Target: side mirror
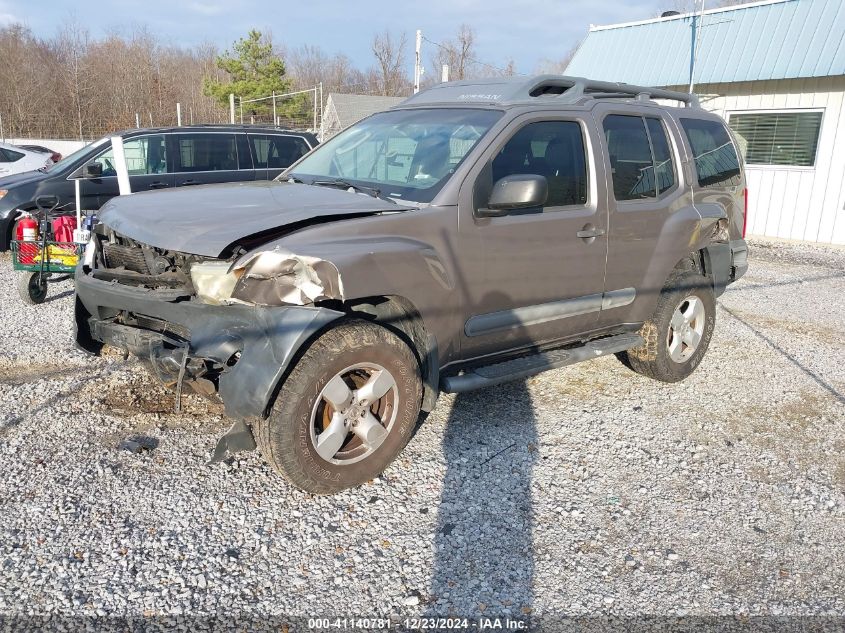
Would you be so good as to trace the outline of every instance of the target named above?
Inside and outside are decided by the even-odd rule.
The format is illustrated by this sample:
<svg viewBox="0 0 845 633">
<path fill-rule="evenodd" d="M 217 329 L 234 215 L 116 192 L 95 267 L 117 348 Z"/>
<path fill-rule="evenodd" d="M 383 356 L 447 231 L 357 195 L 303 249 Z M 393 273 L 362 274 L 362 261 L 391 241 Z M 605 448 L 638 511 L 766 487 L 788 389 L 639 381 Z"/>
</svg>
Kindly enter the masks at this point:
<svg viewBox="0 0 845 633">
<path fill-rule="evenodd" d="M 95 163 L 90 163 L 84 166 L 82 174 L 82 178 L 98 178 L 102 177 L 103 169 L 102 163 L 97 162 L 93 162 Z"/>
<path fill-rule="evenodd" d="M 495 183 L 486 208 L 478 209 L 478 215 L 489 217 L 495 217 L 505 215 L 511 210 L 543 206 L 546 202 L 548 197 L 548 184 L 545 177 L 532 174 L 516 174 L 502 178 Z"/>
<path fill-rule="evenodd" d="M 35 200 L 37 208 L 43 211 L 45 210 L 49 211 L 57 207 L 59 203 L 59 198 L 55 195 L 39 195 Z"/>
</svg>

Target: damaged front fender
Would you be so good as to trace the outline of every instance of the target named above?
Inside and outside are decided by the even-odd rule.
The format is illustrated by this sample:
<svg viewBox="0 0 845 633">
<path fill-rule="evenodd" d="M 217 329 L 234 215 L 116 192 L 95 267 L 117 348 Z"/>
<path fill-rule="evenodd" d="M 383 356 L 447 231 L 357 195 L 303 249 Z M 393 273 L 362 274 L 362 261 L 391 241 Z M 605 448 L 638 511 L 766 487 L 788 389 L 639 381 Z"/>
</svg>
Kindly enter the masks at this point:
<svg viewBox="0 0 845 633">
<path fill-rule="evenodd" d="M 307 305 L 326 300 L 344 300 L 342 280 L 338 269 L 332 262 L 315 257 L 301 256 L 278 247 L 270 251 L 263 251 L 249 255 L 235 264 L 232 269 L 238 279 L 233 290 L 231 300 L 238 303 L 272 306 L 289 305 Z"/>
</svg>

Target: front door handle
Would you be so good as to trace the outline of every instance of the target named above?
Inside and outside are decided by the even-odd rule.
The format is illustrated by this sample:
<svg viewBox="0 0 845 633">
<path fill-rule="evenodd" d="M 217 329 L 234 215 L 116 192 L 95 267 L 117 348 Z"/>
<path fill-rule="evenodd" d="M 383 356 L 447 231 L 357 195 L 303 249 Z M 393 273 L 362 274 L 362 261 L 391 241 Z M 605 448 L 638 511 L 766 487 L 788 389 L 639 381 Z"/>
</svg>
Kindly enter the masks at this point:
<svg viewBox="0 0 845 633">
<path fill-rule="evenodd" d="M 189 179 L 184 181 L 180 182 L 180 186 L 188 186 L 201 184 L 198 180 Z"/>
<path fill-rule="evenodd" d="M 149 188 L 152 189 L 160 189 L 168 187 L 168 184 L 164 182 L 157 181 L 149 184 Z"/>
<path fill-rule="evenodd" d="M 603 235 L 607 232 L 604 229 L 596 228 L 589 223 L 576 233 L 577 237 L 584 239 L 592 239 L 599 236 Z"/>
</svg>

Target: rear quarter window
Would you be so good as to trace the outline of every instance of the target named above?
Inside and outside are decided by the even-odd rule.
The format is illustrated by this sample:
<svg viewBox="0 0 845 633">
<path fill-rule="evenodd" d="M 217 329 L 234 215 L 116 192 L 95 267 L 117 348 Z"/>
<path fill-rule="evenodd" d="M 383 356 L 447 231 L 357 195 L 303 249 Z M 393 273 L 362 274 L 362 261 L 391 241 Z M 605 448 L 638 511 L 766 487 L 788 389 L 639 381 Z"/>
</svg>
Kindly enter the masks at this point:
<svg viewBox="0 0 845 633">
<path fill-rule="evenodd" d="M 727 187 L 740 185 L 740 165 L 736 149 L 724 125 L 717 121 L 699 119 L 681 118 L 680 120 L 692 150 L 697 177 L 699 185 L 703 187 Z"/>
<path fill-rule="evenodd" d="M 251 150 L 255 167 L 259 168 L 280 169 L 288 167 L 308 152 L 310 148 L 301 137 L 281 135 L 266 135 L 250 134 L 249 137 Z"/>
<path fill-rule="evenodd" d="M 25 154 L 20 152 L 4 148 L 0 148 L 0 162 L 15 162 L 19 160 L 25 156 Z"/>
</svg>

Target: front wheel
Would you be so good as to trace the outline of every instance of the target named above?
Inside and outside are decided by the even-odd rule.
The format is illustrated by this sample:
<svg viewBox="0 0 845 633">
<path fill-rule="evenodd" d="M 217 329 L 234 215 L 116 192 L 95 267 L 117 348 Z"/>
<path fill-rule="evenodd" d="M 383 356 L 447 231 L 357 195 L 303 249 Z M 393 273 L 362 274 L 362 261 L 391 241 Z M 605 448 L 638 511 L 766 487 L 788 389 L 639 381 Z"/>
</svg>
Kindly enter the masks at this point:
<svg viewBox="0 0 845 633">
<path fill-rule="evenodd" d="M 45 301 L 47 294 L 47 283 L 45 278 L 38 272 L 20 272 L 17 276 L 17 290 L 22 300 L 29 305 L 38 305 Z"/>
<path fill-rule="evenodd" d="M 621 361 L 636 372 L 664 382 L 678 382 L 690 375 L 698 365 L 706 352 L 715 326 L 715 297 L 709 281 L 698 273 L 680 272 L 670 278 L 662 290 L 653 316 L 645 323 L 639 332 L 645 341 L 644 345 L 618 354 Z"/>
<path fill-rule="evenodd" d="M 265 459 L 298 488 L 316 494 L 328 494 L 361 484 L 379 475 L 401 451 L 412 435 L 420 409 L 422 386 L 418 362 L 410 348 L 394 333 L 376 324 L 362 321 L 349 321 L 330 329 L 317 339 L 301 357 L 281 386 L 269 417 L 255 423 L 253 428 L 257 443 Z"/>
</svg>

